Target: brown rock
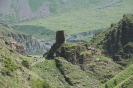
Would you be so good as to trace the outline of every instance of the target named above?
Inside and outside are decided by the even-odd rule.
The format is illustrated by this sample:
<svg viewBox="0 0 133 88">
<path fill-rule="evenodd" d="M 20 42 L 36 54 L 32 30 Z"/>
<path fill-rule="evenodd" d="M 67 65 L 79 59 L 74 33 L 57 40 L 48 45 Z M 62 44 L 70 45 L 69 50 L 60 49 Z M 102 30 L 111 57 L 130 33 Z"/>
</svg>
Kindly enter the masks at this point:
<svg viewBox="0 0 133 88">
<path fill-rule="evenodd" d="M 65 43 L 65 35 L 63 30 L 59 30 L 61 31 L 57 31 L 56 34 L 56 44 L 61 44 Z"/>
</svg>

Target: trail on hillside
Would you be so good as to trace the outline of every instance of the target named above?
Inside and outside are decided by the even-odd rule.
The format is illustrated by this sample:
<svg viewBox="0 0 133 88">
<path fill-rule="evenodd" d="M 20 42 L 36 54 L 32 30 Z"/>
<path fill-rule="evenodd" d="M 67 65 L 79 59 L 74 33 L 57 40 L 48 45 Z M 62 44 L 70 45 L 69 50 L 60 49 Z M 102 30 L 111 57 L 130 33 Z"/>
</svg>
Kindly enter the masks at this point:
<svg viewBox="0 0 133 88">
<path fill-rule="evenodd" d="M 35 63 L 34 61 L 31 65 L 31 67 L 36 65 L 37 64 L 41 62 L 44 62 L 45 60 L 45 58 L 43 57 L 39 59 L 40 58 L 38 58 Z"/>
</svg>

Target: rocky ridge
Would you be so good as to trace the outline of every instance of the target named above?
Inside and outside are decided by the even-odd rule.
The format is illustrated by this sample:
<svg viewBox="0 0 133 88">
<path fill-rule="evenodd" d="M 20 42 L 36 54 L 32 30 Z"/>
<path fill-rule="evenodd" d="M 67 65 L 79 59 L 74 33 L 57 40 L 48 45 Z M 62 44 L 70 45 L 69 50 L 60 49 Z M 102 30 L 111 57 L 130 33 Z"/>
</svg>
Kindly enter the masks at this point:
<svg viewBox="0 0 133 88">
<path fill-rule="evenodd" d="M 7 25 L 5 25 L 1 23 L 1 25 L 0 25 L 2 32 L 1 30 L 2 35 L 9 37 L 10 37 L 14 40 L 23 45 L 24 48 L 27 53 L 28 53 L 31 52 L 29 53 L 40 52 L 44 52 L 50 47 L 48 46 L 43 43 L 39 41 L 35 38 L 29 35 L 26 35 L 19 33 L 11 28 Z M 7 31 L 9 32 L 6 32 Z"/>
<path fill-rule="evenodd" d="M 111 27 L 105 31 L 96 35 L 97 36 L 94 36 L 90 43 L 91 44 L 98 48 L 102 49 L 105 54 L 106 55 L 112 57 L 114 61 L 118 61 L 120 63 L 124 65 L 127 65 L 133 57 L 133 34 L 132 36 L 133 32 L 133 15 L 131 14 L 126 14 L 128 15 L 123 15 L 123 18 L 116 24 L 111 24 Z M 125 61 L 122 61 L 123 60 Z"/>
</svg>

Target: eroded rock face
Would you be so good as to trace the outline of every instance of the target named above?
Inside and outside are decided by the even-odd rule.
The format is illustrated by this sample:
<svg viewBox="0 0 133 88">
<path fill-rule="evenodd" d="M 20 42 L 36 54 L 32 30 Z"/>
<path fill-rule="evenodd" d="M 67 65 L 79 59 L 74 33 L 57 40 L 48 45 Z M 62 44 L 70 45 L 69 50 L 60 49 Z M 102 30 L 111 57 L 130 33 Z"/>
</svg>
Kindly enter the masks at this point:
<svg viewBox="0 0 133 88">
<path fill-rule="evenodd" d="M 63 30 L 59 31 L 57 31 L 56 34 L 56 44 L 61 44 L 65 43 L 65 34 Z"/>
<path fill-rule="evenodd" d="M 13 42 L 11 41 L 7 43 L 6 41 L 5 44 L 10 46 L 12 52 L 16 52 L 22 55 L 26 55 L 25 50 L 23 46 L 23 45 L 16 43 L 18 42 Z"/>
</svg>

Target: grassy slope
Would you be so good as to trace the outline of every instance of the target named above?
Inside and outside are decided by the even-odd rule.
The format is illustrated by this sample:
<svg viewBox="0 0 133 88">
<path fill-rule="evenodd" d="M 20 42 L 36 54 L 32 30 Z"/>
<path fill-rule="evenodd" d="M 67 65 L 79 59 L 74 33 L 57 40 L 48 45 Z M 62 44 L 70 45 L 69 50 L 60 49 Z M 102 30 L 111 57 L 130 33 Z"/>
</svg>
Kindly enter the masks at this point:
<svg viewBox="0 0 133 88">
<path fill-rule="evenodd" d="M 93 37 L 93 39 L 91 41 L 92 45 L 96 46 L 101 49 L 104 49 L 106 44 L 107 45 L 109 44 L 105 43 L 110 38 L 113 33 L 114 33 L 115 37 L 116 36 L 118 36 L 119 35 L 115 35 L 116 34 L 118 34 L 114 32 L 111 34 L 112 31 L 116 30 L 120 30 L 120 31 L 124 29 L 125 31 L 126 29 L 129 30 L 123 33 L 125 37 L 126 36 L 130 35 L 129 32 L 133 33 L 131 32 L 132 30 L 132 26 L 131 26 L 133 22 L 133 15 L 131 14 L 127 14 L 129 15 L 125 15 L 122 20 L 118 21 L 120 22 L 116 24 L 112 27 L 111 27 L 107 30 L 101 33 L 100 33 Z M 128 63 L 129 63 L 126 69 L 121 72 L 114 77 L 110 80 L 105 83 L 105 84 L 100 87 L 101 88 L 132 88 L 133 84 L 132 85 L 133 81 L 133 62 L 132 58 L 133 60 L 132 56 L 128 62 L 128 58 L 123 58 L 126 60 L 122 60 L 122 62 L 127 64 Z M 129 41 L 127 42 L 132 42 L 132 37 L 127 37 L 126 41 L 128 39 Z M 132 53 L 133 52 L 129 51 L 124 53 L 127 55 L 130 53 L 131 55 Z M 118 42 L 116 41 L 114 42 L 107 42 L 110 43 L 113 47 L 113 48 L 115 47 L 112 43 Z M 132 50 L 132 47 L 128 48 L 126 49 L 128 50 Z M 124 25 L 124 24 L 121 25 L 121 23 L 125 23 L 124 22 L 128 24 Z M 119 34 L 120 37 L 121 36 L 122 38 L 122 34 Z M 119 53 L 115 52 L 115 53 L 119 55 Z M 125 48 L 121 47 L 123 48 L 123 52 Z M 122 27 L 119 27 L 120 24 Z M 116 39 L 118 37 L 114 38 Z M 124 44 L 123 46 L 125 46 Z M 127 63 L 126 61 L 127 59 Z M 122 44 L 122 41 L 121 42 Z"/>
<path fill-rule="evenodd" d="M 61 88 L 70 88 L 70 85 L 65 81 L 64 77 L 60 72 L 58 68 L 57 69 L 56 64 L 54 60 L 45 60 L 45 62 L 40 62 L 42 63 L 37 64 L 31 68 L 32 71 L 39 75 L 44 79 L 49 82 L 52 86 L 53 87 L 55 87 L 58 88 L 56 87 Z"/>
<path fill-rule="evenodd" d="M 95 4 L 100 3 L 101 3 L 105 0 L 88 0 L 84 1 L 84 0 L 83 1 L 79 0 L 74 1 L 66 0 L 38 0 L 40 1 L 32 0 L 28 0 L 28 3 L 32 11 L 35 12 L 41 7 L 42 4 L 43 6 L 43 3 L 48 3 L 49 2 L 50 3 L 49 8 L 50 8 L 50 12 L 55 14 L 56 13 L 65 12 L 71 9 L 72 6 L 74 10 L 75 9 L 78 9 L 82 7 L 84 7 L 85 2 L 87 4 L 85 5 L 92 3 L 93 4 L 97 3 Z M 74 6 L 76 7 L 73 7 Z"/>
<path fill-rule="evenodd" d="M 98 7 L 94 5 L 95 6 L 91 6 L 90 4 L 90 8 L 78 8 L 77 10 L 73 10 L 73 8 L 71 11 L 58 14 L 44 19 L 41 19 L 33 21 L 21 23 L 15 25 L 34 25 L 43 26 L 47 28 L 55 31 L 60 30 L 64 30 L 67 32 L 65 33 L 74 34 L 86 31 L 97 29 L 109 27 L 110 24 L 117 21 L 121 18 L 123 14 L 130 13 L 132 13 L 132 8 L 133 1 L 131 0 L 127 0 L 129 1 L 123 1 L 119 3 L 114 4 L 108 7 L 100 9 L 97 9 Z"/>
<path fill-rule="evenodd" d="M 92 87 L 98 88 L 101 83 L 95 78 L 93 76 L 89 76 L 85 71 L 81 70 L 81 67 L 78 65 L 70 64 L 72 63 L 68 62 L 63 58 L 57 58 L 55 59 L 56 63 L 56 64 L 58 68 L 64 76 L 68 82 L 68 83 L 72 85 L 76 88 L 78 87 L 83 88 L 87 88 L 85 87 L 90 88 L 94 88 Z"/>
<path fill-rule="evenodd" d="M 39 88 L 43 88 L 41 87 L 43 84 L 45 87 L 45 83 L 48 86 L 46 82 L 33 72 L 28 69 L 22 65 L 22 61 L 25 60 L 29 62 L 30 63 L 34 62 L 36 60 L 33 58 L 27 57 L 19 54 L 12 48 L 10 46 L 11 43 L 15 43 L 12 39 L 5 37 L 1 35 L 0 36 L 0 88 L 9 88 L 7 87 L 14 88 L 31 88 L 32 85 L 32 88 L 37 88 L 39 87 L 36 85 L 40 85 L 40 86 Z M 0 30 L 4 29 L 1 26 L 0 25 Z M 9 42 L 8 43 L 6 46 L 5 42 Z M 4 30 L 6 31 L 6 27 Z M 9 32 L 8 30 L 7 32 Z"/>
<path fill-rule="evenodd" d="M 132 81 L 133 77 L 133 64 L 131 65 L 125 69 L 125 70 L 121 72 L 113 78 L 103 85 L 102 84 L 101 88 L 132 88 L 133 84 L 132 85 L 133 79 Z"/>
<path fill-rule="evenodd" d="M 53 38 L 54 38 L 55 34 L 55 32 L 51 30 L 44 28 L 46 27 L 41 26 L 29 25 L 16 26 L 18 25 L 14 26 L 12 26 L 12 28 L 18 31 L 20 31 L 25 34 L 35 36 L 33 37 L 40 38 L 45 38 L 45 41 L 50 40 Z"/>
</svg>

